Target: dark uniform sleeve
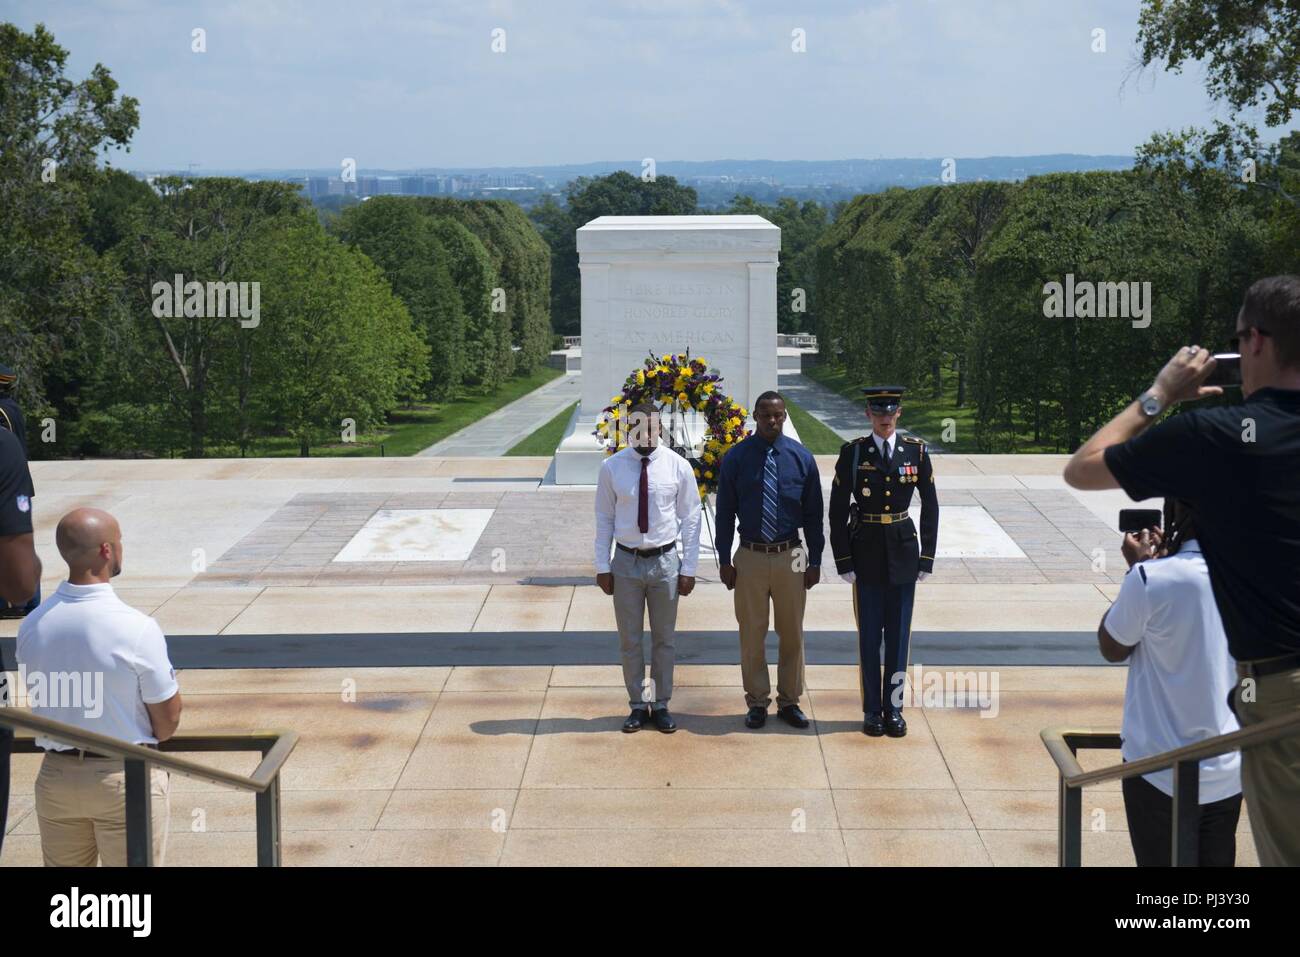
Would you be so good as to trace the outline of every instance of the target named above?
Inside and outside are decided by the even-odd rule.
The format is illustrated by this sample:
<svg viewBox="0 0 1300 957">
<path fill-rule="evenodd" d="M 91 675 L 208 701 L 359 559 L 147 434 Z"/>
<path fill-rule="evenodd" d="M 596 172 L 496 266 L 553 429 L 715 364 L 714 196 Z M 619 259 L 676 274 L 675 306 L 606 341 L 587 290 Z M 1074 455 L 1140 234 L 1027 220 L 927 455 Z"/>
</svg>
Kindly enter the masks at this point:
<svg viewBox="0 0 1300 957">
<path fill-rule="evenodd" d="M 939 518 L 939 506 L 934 478 L 932 457 L 927 452 L 926 446 L 922 445 L 920 449 L 920 460 L 917 485 L 921 500 L 920 535 L 921 544 L 919 570 L 928 573 L 932 573 L 936 553 Z"/>
<path fill-rule="evenodd" d="M 837 573 L 842 575 L 853 569 L 851 543 L 848 525 L 849 506 L 851 502 L 854 477 L 850 476 L 853 442 L 843 445 L 835 467 L 835 476 L 832 484 L 829 509 L 830 543 Z"/>
<path fill-rule="evenodd" d="M 5 430 L 0 436 L 0 536 L 5 537 L 17 535 L 31 534 L 33 530 L 30 508 L 30 496 L 31 479 L 26 459 L 16 438 Z"/>
</svg>

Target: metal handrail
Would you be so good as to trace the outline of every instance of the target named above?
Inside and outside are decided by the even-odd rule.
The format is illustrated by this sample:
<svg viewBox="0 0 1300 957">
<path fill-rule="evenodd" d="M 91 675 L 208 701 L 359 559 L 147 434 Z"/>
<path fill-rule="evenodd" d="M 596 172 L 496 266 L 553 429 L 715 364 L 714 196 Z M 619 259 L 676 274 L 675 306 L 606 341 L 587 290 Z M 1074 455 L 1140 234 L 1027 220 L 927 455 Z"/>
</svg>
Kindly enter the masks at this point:
<svg viewBox="0 0 1300 957">
<path fill-rule="evenodd" d="M 36 715 L 15 707 L 0 707 L 0 725 L 34 732 L 87 751 L 123 759 L 126 773 L 126 803 L 127 857 L 129 866 L 150 866 L 152 862 L 152 832 L 150 770 L 151 765 L 219 785 L 255 793 L 258 866 L 277 866 L 281 865 L 280 814 L 280 770 L 300 739 L 296 732 L 287 730 L 211 732 L 200 734 L 179 734 L 159 744 L 156 750 Z M 235 752 L 250 751 L 262 753 L 262 759 L 251 775 L 242 775 L 180 757 L 171 752 Z M 32 737 L 14 738 L 13 753 L 44 753 Z"/>
<path fill-rule="evenodd" d="M 1104 781 L 1134 777 L 1166 769 L 1173 769 L 1172 866 L 1197 866 L 1199 837 L 1196 824 L 1199 801 L 1199 764 L 1202 760 L 1300 733 L 1300 711 L 1269 719 L 1242 729 L 1151 756 L 1086 772 L 1077 761 L 1077 749 L 1119 749 L 1122 745 L 1120 734 L 1114 731 L 1053 727 L 1042 730 L 1039 735 L 1058 768 L 1058 865 L 1065 867 L 1081 867 L 1082 787 Z"/>
</svg>

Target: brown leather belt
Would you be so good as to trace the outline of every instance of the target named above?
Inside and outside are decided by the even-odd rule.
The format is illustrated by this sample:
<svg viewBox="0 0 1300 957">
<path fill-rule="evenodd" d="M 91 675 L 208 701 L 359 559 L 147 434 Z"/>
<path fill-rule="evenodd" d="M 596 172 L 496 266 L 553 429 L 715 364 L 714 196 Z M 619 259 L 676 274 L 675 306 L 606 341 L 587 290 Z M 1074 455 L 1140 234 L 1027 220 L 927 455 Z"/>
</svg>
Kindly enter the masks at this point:
<svg viewBox="0 0 1300 957">
<path fill-rule="evenodd" d="M 115 756 L 101 754 L 83 749 L 75 748 L 71 749 L 45 749 L 45 754 L 54 756 L 85 758 L 106 760 L 115 758 Z M 158 750 L 158 745 L 149 743 L 142 743 L 138 746 Z M 119 756 L 115 759 L 121 760 Z"/>
<path fill-rule="evenodd" d="M 1275 658 L 1241 661 L 1237 662 L 1238 677 L 1260 677 L 1287 671 L 1300 669 L 1300 654 L 1294 654 Z"/>
<path fill-rule="evenodd" d="M 671 542 L 658 547 L 646 549 L 638 549 L 625 546 L 620 543 L 616 543 L 618 549 L 632 553 L 642 558 L 655 557 L 661 555 L 675 547 L 675 542 Z"/>
<path fill-rule="evenodd" d="M 742 540 L 739 542 L 741 547 L 758 552 L 770 554 L 784 552 L 801 545 L 801 540 L 797 539 L 776 543 L 769 543 L 753 542 Z"/>
</svg>

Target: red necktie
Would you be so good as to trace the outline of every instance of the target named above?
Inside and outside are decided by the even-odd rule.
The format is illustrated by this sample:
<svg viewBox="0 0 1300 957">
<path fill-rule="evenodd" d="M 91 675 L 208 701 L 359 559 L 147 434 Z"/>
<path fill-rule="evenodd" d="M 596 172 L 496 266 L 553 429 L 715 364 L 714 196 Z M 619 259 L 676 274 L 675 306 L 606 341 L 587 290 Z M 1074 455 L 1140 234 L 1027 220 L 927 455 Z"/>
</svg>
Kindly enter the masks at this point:
<svg viewBox="0 0 1300 957">
<path fill-rule="evenodd" d="M 648 467 L 650 463 L 650 456 L 642 456 L 639 488 L 638 507 L 638 528 L 642 534 L 648 533 L 649 526 L 648 515 Z"/>
</svg>

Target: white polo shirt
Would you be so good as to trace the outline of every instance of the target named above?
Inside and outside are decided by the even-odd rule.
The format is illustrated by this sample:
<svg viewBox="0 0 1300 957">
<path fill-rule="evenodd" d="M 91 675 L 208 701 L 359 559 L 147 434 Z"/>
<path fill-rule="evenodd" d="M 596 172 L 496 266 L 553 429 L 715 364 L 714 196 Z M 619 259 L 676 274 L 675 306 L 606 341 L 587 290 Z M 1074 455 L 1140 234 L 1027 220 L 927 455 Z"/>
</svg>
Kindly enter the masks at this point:
<svg viewBox="0 0 1300 957">
<path fill-rule="evenodd" d="M 1118 597 L 1104 618 L 1105 629 L 1118 643 L 1135 648 L 1129 662 L 1121 735 L 1123 759 L 1132 761 L 1240 729 L 1226 699 L 1235 682 L 1235 664 L 1227 648 L 1227 640 L 1211 588 L 1206 563 L 1196 540 L 1187 540 L 1173 556 L 1135 564 L 1124 580 Z M 1200 762 L 1199 803 L 1220 801 L 1240 792 L 1240 753 L 1236 751 Z M 1143 775 L 1153 785 L 1169 796 L 1173 794 L 1171 769 Z"/>
<path fill-rule="evenodd" d="M 19 686 L 25 686 L 32 713 L 132 743 L 157 743 L 145 705 L 167 701 L 179 691 L 161 628 L 152 618 L 128 606 L 117 597 L 110 584 L 74 585 L 65 582 L 21 623 L 17 640 Z M 67 744 L 38 736 L 36 744 L 46 749 L 67 750 Z"/>
</svg>

